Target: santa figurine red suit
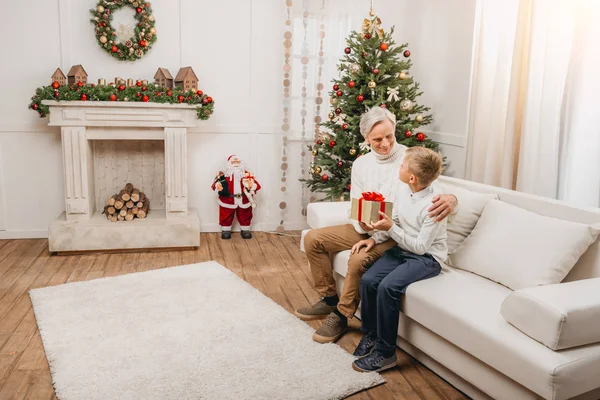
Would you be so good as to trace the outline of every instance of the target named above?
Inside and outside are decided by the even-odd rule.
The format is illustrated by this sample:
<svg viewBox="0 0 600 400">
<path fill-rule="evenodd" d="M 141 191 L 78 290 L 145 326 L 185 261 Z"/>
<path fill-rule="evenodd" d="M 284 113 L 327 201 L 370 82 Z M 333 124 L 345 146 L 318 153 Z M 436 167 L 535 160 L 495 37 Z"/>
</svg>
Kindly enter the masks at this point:
<svg viewBox="0 0 600 400">
<path fill-rule="evenodd" d="M 227 159 L 228 166 L 225 174 L 221 171 L 218 173 L 211 187 L 213 191 L 218 192 L 219 206 L 219 223 L 222 228 L 221 239 L 231 239 L 231 227 L 233 223 L 234 216 L 237 212 L 237 219 L 241 229 L 241 236 L 245 239 L 253 238 L 250 232 L 250 227 L 253 214 L 253 209 L 257 206 L 253 196 L 261 187 L 252 174 L 244 169 L 242 161 L 235 155 L 230 155 Z"/>
</svg>

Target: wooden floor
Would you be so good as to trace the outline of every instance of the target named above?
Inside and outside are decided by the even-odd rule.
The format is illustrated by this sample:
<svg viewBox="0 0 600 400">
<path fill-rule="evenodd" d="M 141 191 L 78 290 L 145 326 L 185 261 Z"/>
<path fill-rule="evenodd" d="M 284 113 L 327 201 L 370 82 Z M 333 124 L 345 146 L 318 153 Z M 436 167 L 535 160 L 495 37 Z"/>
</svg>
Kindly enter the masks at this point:
<svg viewBox="0 0 600 400">
<path fill-rule="evenodd" d="M 0 399 L 55 399 L 50 373 L 28 294 L 30 289 L 71 282 L 87 280 L 211 260 L 215 260 L 225 266 L 290 312 L 299 307 L 308 305 L 319 298 L 313 287 L 305 255 L 299 250 L 299 234 L 291 231 L 287 236 L 256 232 L 252 240 L 244 240 L 234 233 L 232 240 L 221 240 L 218 233 L 201 234 L 201 246 L 197 250 L 107 254 L 94 254 L 59 256 L 49 254 L 47 239 L 0 240 Z M 467 399 L 465 396 L 402 351 L 397 350 L 399 366 L 382 374 L 388 383 L 354 395 L 350 399 L 433 399 Z M 360 339 L 359 325 L 355 318 L 352 323 L 353 330 L 338 341 L 338 345 L 347 351 L 352 352 Z M 313 328 L 318 328 L 321 322 L 309 322 Z"/>
</svg>

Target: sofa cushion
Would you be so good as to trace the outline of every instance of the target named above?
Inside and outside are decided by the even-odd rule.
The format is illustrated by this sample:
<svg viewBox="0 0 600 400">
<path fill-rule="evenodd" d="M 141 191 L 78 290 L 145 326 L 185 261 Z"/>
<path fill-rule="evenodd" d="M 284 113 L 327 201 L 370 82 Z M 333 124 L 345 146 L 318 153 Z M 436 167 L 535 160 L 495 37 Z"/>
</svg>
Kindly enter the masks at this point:
<svg viewBox="0 0 600 400">
<path fill-rule="evenodd" d="M 486 205 L 478 222 L 471 234 L 450 257 L 451 265 L 474 273 L 500 283 L 514 290 L 535 286 L 561 282 L 586 250 L 597 238 L 599 231 L 587 225 L 543 216 L 497 200 L 490 200 Z"/>
<path fill-rule="evenodd" d="M 468 272 L 446 267 L 439 276 L 412 284 L 408 287 L 402 309 L 407 316 L 519 383 L 547 399 L 566 399 L 596 388 L 597 384 L 600 380 L 600 344 L 596 344 L 559 351 L 554 351 L 525 335 L 507 322 L 500 314 L 500 307 L 511 291 L 507 288 Z"/>
<path fill-rule="evenodd" d="M 310 227 L 314 229 L 331 226 L 346 224 L 350 223 L 349 215 L 350 205 L 351 205 L 349 201 L 343 202 L 316 202 L 308 204 L 307 209 L 307 222 Z"/>
<path fill-rule="evenodd" d="M 550 348 L 556 350 L 600 342 L 600 278 L 523 289 L 511 293 L 504 301 L 501 308 L 501 314 L 505 319 L 519 330 Z"/>
<path fill-rule="evenodd" d="M 457 186 L 442 185 L 441 185 L 445 192 L 455 195 L 458 200 L 458 212 L 448 218 L 447 229 L 447 242 L 449 255 L 455 251 L 473 230 L 483 211 L 488 201 L 492 199 L 498 199 L 498 194 L 488 194 L 480 193 L 461 188 Z"/>
</svg>

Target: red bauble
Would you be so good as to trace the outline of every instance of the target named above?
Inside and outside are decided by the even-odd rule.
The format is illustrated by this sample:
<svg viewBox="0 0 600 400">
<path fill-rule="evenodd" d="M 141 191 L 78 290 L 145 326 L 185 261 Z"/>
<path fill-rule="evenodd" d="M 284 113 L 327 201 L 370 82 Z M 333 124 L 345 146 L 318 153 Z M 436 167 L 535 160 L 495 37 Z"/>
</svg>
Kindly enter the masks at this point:
<svg viewBox="0 0 600 400">
<path fill-rule="evenodd" d="M 169 90 L 166 92 L 167 96 L 172 96 L 172 91 Z"/>
<path fill-rule="evenodd" d="M 363 59 L 366 58 L 367 54 L 366 52 L 362 52 L 361 56 L 362 56 Z"/>
<path fill-rule="evenodd" d="M 147 102 L 149 101 L 149 97 L 146 95 L 145 94 L 142 98 L 143 102 Z"/>
<path fill-rule="evenodd" d="M 147 42 L 145 40 L 141 40 L 140 39 L 139 44 L 141 47 L 145 47 L 147 46 Z"/>
<path fill-rule="evenodd" d="M 343 167 L 343 162 L 339 161 L 337 164 L 337 165 L 339 168 Z"/>
<path fill-rule="evenodd" d="M 208 100 L 206 98 L 202 100 L 202 104 L 204 105 L 208 104 Z"/>
<path fill-rule="evenodd" d="M 141 81 L 137 81 L 136 84 L 136 86 L 140 87 L 141 85 L 142 87 L 142 82 Z"/>
<path fill-rule="evenodd" d="M 319 145 L 323 145 L 321 144 L 323 143 L 320 139 L 316 141 L 316 144 Z"/>
<path fill-rule="evenodd" d="M 57 98 L 58 98 L 60 94 L 59 91 L 55 91 L 53 94 L 54 97 Z"/>
<path fill-rule="evenodd" d="M 142 86 L 141 89 L 142 91 L 146 91 L 147 89 L 147 87 L 146 86 Z"/>
<path fill-rule="evenodd" d="M 111 102 L 112 101 L 116 101 L 117 99 L 117 98 L 116 94 L 112 93 L 114 94 L 110 94 L 109 98 Z"/>
<path fill-rule="evenodd" d="M 197 92 L 196 92 L 198 96 L 202 96 L 203 95 L 203 91 L 201 90 L 197 90 Z"/>
<path fill-rule="evenodd" d="M 371 34 L 367 33 L 366 35 L 365 33 L 365 38 L 367 39 L 371 39 Z"/>
<path fill-rule="evenodd" d="M 357 101 L 359 102 L 363 102 L 364 100 L 364 96 L 362 95 L 358 95 L 356 98 Z"/>
<path fill-rule="evenodd" d="M 375 68 L 372 70 L 373 74 L 377 75 L 379 72 L 378 68 Z"/>
<path fill-rule="evenodd" d="M 404 57 L 409 57 L 411 54 L 412 53 L 408 50 L 405 50 L 403 53 Z"/>
<path fill-rule="evenodd" d="M 340 90 L 339 89 L 336 93 L 336 96 L 341 97 L 343 94 L 344 93 Z"/>
<path fill-rule="evenodd" d="M 156 92 L 156 96 L 159 97 L 160 97 L 162 93 L 160 92 Z"/>
<path fill-rule="evenodd" d="M 139 13 L 143 12 L 142 11 L 142 8 L 138 7 L 137 9 L 136 7 L 136 12 Z"/>
<path fill-rule="evenodd" d="M 208 96 L 210 97 L 207 97 L 207 101 L 209 104 L 213 102 L 213 101 L 212 97 Z"/>
<path fill-rule="evenodd" d="M 85 94 L 81 94 L 80 98 L 82 101 L 86 101 L 87 99 L 87 95 Z"/>
<path fill-rule="evenodd" d="M 417 141 L 421 141 L 420 142 L 424 141 L 426 137 L 424 133 L 420 132 L 418 132 L 416 136 Z"/>
<path fill-rule="evenodd" d="M 350 88 L 354 88 L 355 86 L 355 82 L 353 81 L 349 81 L 348 83 L 348 87 Z"/>
<path fill-rule="evenodd" d="M 351 189 L 351 184 L 348 184 L 347 188 L 349 192 Z"/>
<path fill-rule="evenodd" d="M 385 109 L 386 108 L 387 108 L 386 104 L 381 104 L 380 107 Z"/>
<path fill-rule="evenodd" d="M 348 124 L 344 124 L 346 123 L 342 124 L 342 129 L 345 130 L 348 128 Z"/>
<path fill-rule="evenodd" d="M 52 88 L 54 89 L 58 89 L 60 85 L 57 81 L 54 81 L 52 84 Z"/>
<path fill-rule="evenodd" d="M 141 97 L 141 93 L 139 92 L 137 92 L 136 95 L 137 97 Z"/>
<path fill-rule="evenodd" d="M 340 114 L 341 113 L 341 109 L 340 108 L 336 108 L 335 111 L 336 114 Z"/>
<path fill-rule="evenodd" d="M 322 177 L 322 179 L 323 181 L 327 181 L 329 179 L 328 175 L 324 174 Z"/>
<path fill-rule="evenodd" d="M 404 135 L 406 138 L 410 138 L 413 134 L 412 131 L 408 130 L 407 129 L 404 133 Z"/>
<path fill-rule="evenodd" d="M 179 95 L 178 98 L 178 100 L 180 103 L 184 101 L 185 99 L 186 98 L 182 95 Z"/>
<path fill-rule="evenodd" d="M 380 46 L 380 50 L 385 51 L 388 49 L 388 45 L 385 43 L 381 43 Z"/>
<path fill-rule="evenodd" d="M 83 85 L 84 84 L 80 81 L 78 81 L 77 84 L 78 87 L 82 87 Z"/>
<path fill-rule="evenodd" d="M 38 110 L 38 106 L 39 107 L 37 103 L 35 103 L 32 105 L 32 109 L 34 110 Z"/>
<path fill-rule="evenodd" d="M 337 91 L 339 90 L 339 86 L 338 84 L 334 84 L 333 86 L 333 90 Z"/>
<path fill-rule="evenodd" d="M 115 45 L 114 44 L 111 48 L 111 50 L 114 54 L 115 53 L 118 51 L 118 47 Z"/>
<path fill-rule="evenodd" d="M 351 49 L 348 47 L 346 47 L 344 51 L 346 54 L 350 54 L 351 53 Z"/>
<path fill-rule="evenodd" d="M 191 96 L 188 96 L 187 99 L 189 102 L 191 100 Z"/>
<path fill-rule="evenodd" d="M 119 85 L 118 88 L 119 91 L 121 91 L 125 90 L 125 86 L 123 85 Z"/>
<path fill-rule="evenodd" d="M 90 85 L 92 88 L 96 86 L 94 83 L 91 83 Z"/>
<path fill-rule="evenodd" d="M 336 145 L 336 141 L 332 140 L 329 144 L 331 148 L 332 146 L 332 148 Z"/>
</svg>

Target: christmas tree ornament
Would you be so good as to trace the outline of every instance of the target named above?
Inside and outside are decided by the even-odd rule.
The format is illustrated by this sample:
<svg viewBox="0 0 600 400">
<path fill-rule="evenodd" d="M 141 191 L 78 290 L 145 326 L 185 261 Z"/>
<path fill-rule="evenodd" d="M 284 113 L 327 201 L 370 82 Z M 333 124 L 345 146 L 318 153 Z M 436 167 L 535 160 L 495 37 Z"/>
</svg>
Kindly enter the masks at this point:
<svg viewBox="0 0 600 400">
<path fill-rule="evenodd" d="M 329 144 L 331 148 L 335 147 L 336 143 L 335 139 L 334 141 L 333 139 Z"/>
<path fill-rule="evenodd" d="M 322 176 L 322 180 L 324 181 L 328 181 L 329 178 L 327 174 L 325 174 Z"/>
<path fill-rule="evenodd" d="M 343 95 L 343 91 L 339 90 L 336 92 L 336 96 L 341 97 Z"/>
<path fill-rule="evenodd" d="M 142 101 L 144 102 L 148 102 L 149 100 L 149 96 L 145 95 L 142 97 Z"/>
<path fill-rule="evenodd" d="M 322 168 L 320 166 L 316 166 L 314 169 L 315 173 L 320 175 L 322 171 Z"/>
<path fill-rule="evenodd" d="M 426 137 L 424 133 L 422 132 L 418 132 L 416 136 L 417 141 L 421 141 L 420 142 L 424 141 Z"/>
<path fill-rule="evenodd" d="M 210 96 L 206 98 L 208 103 L 209 103 L 209 104 L 213 102 L 212 96 L 211 98 Z"/>
<path fill-rule="evenodd" d="M 218 196 L 219 212 L 219 224 L 222 230 L 221 239 L 231 239 L 231 229 L 235 215 L 241 230 L 241 237 L 244 239 L 251 239 L 250 227 L 253 216 L 253 211 L 256 207 L 255 194 L 262 188 L 254 176 L 254 175 L 245 169 L 242 160 L 237 156 L 232 154 L 227 159 L 227 167 L 225 172 L 219 171 L 213 181 L 211 188 Z"/>
<path fill-rule="evenodd" d="M 373 9 L 372 7 L 369 13 L 370 16 L 373 17 L 376 15 L 375 11 Z"/>
<path fill-rule="evenodd" d="M 407 130 L 404 132 L 404 136 L 407 138 L 413 137 L 412 136 L 413 134 L 411 130 Z"/>
<path fill-rule="evenodd" d="M 355 82 L 353 81 L 349 81 L 348 83 L 348 87 L 350 88 L 354 88 L 355 86 Z"/>
<path fill-rule="evenodd" d="M 340 85 L 337 84 L 333 85 L 333 89 L 334 91 L 338 91 L 339 90 L 339 86 Z"/>
<path fill-rule="evenodd" d="M 385 109 L 386 108 L 387 108 L 386 104 L 384 103 L 380 105 L 380 107 Z"/>
<path fill-rule="evenodd" d="M 351 52 L 351 48 L 347 47 L 346 46 L 345 51 L 344 49 L 345 54 L 350 54 Z"/>
<path fill-rule="evenodd" d="M 405 80 L 407 78 L 407 74 L 404 72 L 400 72 L 398 76 L 400 80 Z"/>
<path fill-rule="evenodd" d="M 119 85 L 118 88 L 119 91 L 121 91 L 125 90 L 125 86 L 123 85 Z"/>
<path fill-rule="evenodd" d="M 342 128 L 343 130 L 347 130 L 348 126 L 348 124 L 344 123 L 343 125 L 342 123 Z"/>
<path fill-rule="evenodd" d="M 339 115 L 340 113 L 341 115 L 341 108 L 336 108 L 335 111 L 335 113 Z"/>
<path fill-rule="evenodd" d="M 416 119 L 416 121 L 420 123 L 423 122 L 424 117 L 420 114 L 418 114 L 415 119 Z"/>
<path fill-rule="evenodd" d="M 208 101 L 205 97 L 203 100 L 202 98 L 202 103 L 203 105 L 207 105 L 208 103 Z"/>
<path fill-rule="evenodd" d="M 362 58 L 365 59 L 367 55 L 367 53 L 363 51 L 361 54 Z"/>
<path fill-rule="evenodd" d="M 199 96 L 202 96 L 203 95 L 203 91 L 201 90 L 197 90 L 196 94 Z"/>
<path fill-rule="evenodd" d="M 317 156 L 318 155 L 318 151 L 316 148 L 312 150 L 312 154 L 313 156 Z"/>
<path fill-rule="evenodd" d="M 357 101 L 359 102 L 363 102 L 364 100 L 364 96 L 362 95 L 358 95 L 356 98 Z"/>
<path fill-rule="evenodd" d="M 349 153 L 351 156 L 355 156 L 357 151 L 356 150 L 355 148 L 351 148 L 349 151 Z"/>
<path fill-rule="evenodd" d="M 136 95 L 136 97 L 141 97 L 141 93 L 139 92 L 137 92 Z"/>
<path fill-rule="evenodd" d="M 53 81 L 51 85 L 53 89 L 57 89 L 61 86 L 60 85 L 57 81 Z"/>
<path fill-rule="evenodd" d="M 112 93 L 111 95 L 110 93 L 109 100 L 112 101 L 116 101 L 117 99 L 117 98 L 116 94 Z"/>
<path fill-rule="evenodd" d="M 318 139 L 316 142 L 317 145 L 322 145 L 323 141 L 322 143 L 322 140 Z"/>
<path fill-rule="evenodd" d="M 103 44 L 104 44 L 108 41 L 107 40 L 106 36 L 101 36 L 99 39 L 99 41 Z"/>
<path fill-rule="evenodd" d="M 405 99 L 400 102 L 400 110 L 403 111 L 408 111 L 412 109 L 414 105 L 414 103 L 409 99 Z"/>
<path fill-rule="evenodd" d="M 87 95 L 85 94 L 81 94 L 80 96 L 80 100 L 83 101 L 87 101 Z"/>
<path fill-rule="evenodd" d="M 399 96 L 399 88 L 398 86 L 394 88 L 389 88 L 388 86 L 387 92 L 388 96 L 387 101 L 390 102 L 394 101 L 398 101 L 399 99 L 398 94 Z"/>
<path fill-rule="evenodd" d="M 343 162 L 339 161 L 337 164 L 338 167 L 341 168 L 343 167 Z"/>
<path fill-rule="evenodd" d="M 118 51 L 118 47 L 115 45 L 114 44 L 111 48 L 112 53 L 117 53 Z"/>
<path fill-rule="evenodd" d="M 32 109 L 34 110 L 38 110 L 39 107 L 37 103 L 35 103 L 32 105 Z"/>
<path fill-rule="evenodd" d="M 185 97 L 183 95 L 179 95 L 178 98 L 178 100 L 181 104 L 185 99 Z"/>
<path fill-rule="evenodd" d="M 372 73 L 373 71 L 373 74 L 377 75 L 379 73 L 379 69 L 377 68 L 373 68 Z"/>
<path fill-rule="evenodd" d="M 330 99 L 330 103 L 333 105 L 337 105 L 339 101 L 338 100 L 336 97 L 331 97 Z"/>
<path fill-rule="evenodd" d="M 380 50 L 383 51 L 387 51 L 388 47 L 389 46 L 385 43 L 381 43 L 380 46 Z"/>
<path fill-rule="evenodd" d="M 376 82 L 375 82 L 371 80 L 368 84 L 368 87 L 372 89 L 376 87 Z"/>
<path fill-rule="evenodd" d="M 351 184 L 348 184 L 347 189 L 349 191 L 351 191 Z"/>
<path fill-rule="evenodd" d="M 53 96 L 55 97 L 53 98 L 58 98 L 60 94 L 59 91 L 54 91 Z"/>
<path fill-rule="evenodd" d="M 409 57 L 411 54 L 412 53 L 408 50 L 405 50 L 403 53 L 404 57 Z"/>
<path fill-rule="evenodd" d="M 334 120 L 332 119 L 336 116 L 335 115 L 333 112 L 329 112 L 328 116 L 330 120 Z"/>
<path fill-rule="evenodd" d="M 360 65 L 355 63 L 356 64 L 352 64 L 350 68 L 351 72 L 355 74 L 359 73 L 361 69 Z"/>
<path fill-rule="evenodd" d="M 365 38 L 367 39 L 371 39 L 372 35 L 371 37 L 371 34 L 367 33 L 366 35 L 365 33 Z"/>
</svg>

